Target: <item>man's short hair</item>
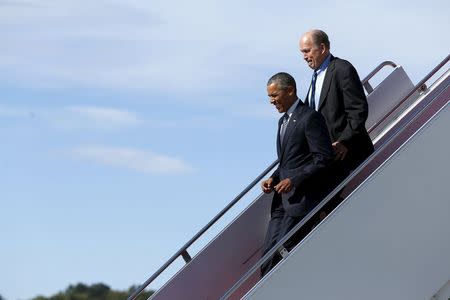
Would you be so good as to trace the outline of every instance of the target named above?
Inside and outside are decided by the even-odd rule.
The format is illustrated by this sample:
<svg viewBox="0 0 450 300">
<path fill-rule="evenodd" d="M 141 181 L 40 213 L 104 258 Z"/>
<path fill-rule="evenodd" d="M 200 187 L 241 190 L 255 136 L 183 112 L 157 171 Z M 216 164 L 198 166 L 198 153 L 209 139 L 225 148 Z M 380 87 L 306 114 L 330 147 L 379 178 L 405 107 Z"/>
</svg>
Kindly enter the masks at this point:
<svg viewBox="0 0 450 300">
<path fill-rule="evenodd" d="M 321 44 L 323 43 L 328 50 L 330 47 L 330 42 L 327 34 L 323 31 L 318 29 L 313 29 L 315 30 L 311 30 L 311 34 L 312 40 L 315 46 L 317 47 Z"/>
<path fill-rule="evenodd" d="M 294 87 L 295 92 L 296 90 L 296 83 L 294 78 L 289 74 L 285 72 L 280 72 L 274 75 L 268 80 L 267 85 L 268 86 L 272 84 L 276 84 L 280 89 L 286 89 L 290 86 Z"/>
</svg>

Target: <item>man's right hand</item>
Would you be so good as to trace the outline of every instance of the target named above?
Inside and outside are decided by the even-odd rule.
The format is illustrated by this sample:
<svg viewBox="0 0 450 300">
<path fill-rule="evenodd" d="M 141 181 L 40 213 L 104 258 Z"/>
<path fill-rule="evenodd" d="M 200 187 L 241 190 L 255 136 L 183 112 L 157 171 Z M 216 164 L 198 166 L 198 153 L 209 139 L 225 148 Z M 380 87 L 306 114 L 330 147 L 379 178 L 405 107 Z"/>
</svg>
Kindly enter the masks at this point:
<svg viewBox="0 0 450 300">
<path fill-rule="evenodd" d="M 273 189 L 273 178 L 269 178 L 269 179 L 262 181 L 261 184 L 262 191 L 267 194 L 271 193 Z"/>
</svg>

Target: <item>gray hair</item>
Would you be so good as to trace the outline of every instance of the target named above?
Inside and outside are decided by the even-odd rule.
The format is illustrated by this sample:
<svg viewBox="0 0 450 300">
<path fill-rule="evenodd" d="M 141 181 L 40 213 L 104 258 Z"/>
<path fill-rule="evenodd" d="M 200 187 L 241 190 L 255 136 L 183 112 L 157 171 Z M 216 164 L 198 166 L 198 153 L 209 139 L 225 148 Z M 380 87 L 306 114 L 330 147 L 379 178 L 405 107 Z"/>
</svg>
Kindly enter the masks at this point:
<svg viewBox="0 0 450 300">
<path fill-rule="evenodd" d="M 323 43 L 327 49 L 330 49 L 330 42 L 327 34 L 323 31 L 318 29 L 315 29 L 310 31 L 312 40 L 315 46 L 317 47 L 321 44 Z"/>
<path fill-rule="evenodd" d="M 296 83 L 294 78 L 289 74 L 285 72 L 280 72 L 274 75 L 268 80 L 267 85 L 268 86 L 272 84 L 276 84 L 277 85 L 279 89 L 286 89 L 290 86 L 294 87 L 295 92 L 296 90 Z"/>
</svg>

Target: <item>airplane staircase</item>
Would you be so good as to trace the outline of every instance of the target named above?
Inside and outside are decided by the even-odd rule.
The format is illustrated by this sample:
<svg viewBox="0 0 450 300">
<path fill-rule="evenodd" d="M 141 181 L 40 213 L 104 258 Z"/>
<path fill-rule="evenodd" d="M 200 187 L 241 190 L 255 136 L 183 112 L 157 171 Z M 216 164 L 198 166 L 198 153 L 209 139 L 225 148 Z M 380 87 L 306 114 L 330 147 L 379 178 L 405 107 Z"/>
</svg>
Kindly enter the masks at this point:
<svg viewBox="0 0 450 300">
<path fill-rule="evenodd" d="M 193 256 L 187 251 L 200 238 L 264 178 L 276 167 L 278 161 L 274 162 L 145 282 L 131 294 L 127 300 L 133 300 L 181 257 L 186 263 L 148 299 L 156 300 L 275 299 L 415 299 L 431 299 L 450 278 L 450 216 L 450 197 L 447 189 L 449 161 L 449 133 L 450 69 L 446 66 L 450 59 L 450 54 L 417 84 L 413 84 L 402 67 L 388 61 L 381 64 L 362 80 L 369 102 L 369 117 L 366 123 L 376 151 L 350 175 L 265 256 L 261 258 L 261 250 L 270 216 L 271 195 L 261 194 L 252 202 L 201 250 Z M 289 253 L 283 250 L 282 244 L 318 212 L 337 193 L 343 189 L 346 199 Z M 278 250 L 283 256 L 283 260 L 261 280 L 259 273 L 260 266 Z M 391 66 L 393 71 L 374 89 L 369 81 L 383 68 Z M 432 80 L 430 87 L 425 85 Z"/>
</svg>

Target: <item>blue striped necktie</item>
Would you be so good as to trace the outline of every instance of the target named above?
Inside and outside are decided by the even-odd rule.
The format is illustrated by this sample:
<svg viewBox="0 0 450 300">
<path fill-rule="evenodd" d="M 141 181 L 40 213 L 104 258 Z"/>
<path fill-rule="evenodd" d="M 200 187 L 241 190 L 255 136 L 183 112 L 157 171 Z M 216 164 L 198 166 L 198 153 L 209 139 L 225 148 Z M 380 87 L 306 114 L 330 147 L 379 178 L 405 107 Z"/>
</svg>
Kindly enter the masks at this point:
<svg viewBox="0 0 450 300">
<path fill-rule="evenodd" d="M 316 81 L 317 77 L 317 73 L 316 69 L 313 73 L 311 84 L 311 93 L 310 97 L 309 102 L 310 107 L 315 110 L 316 109 L 315 104 L 315 95 Z"/>
<path fill-rule="evenodd" d="M 280 141 L 282 144 L 283 140 L 285 133 L 289 118 L 289 116 L 286 112 L 283 117 L 283 119 L 280 130 Z"/>
</svg>

